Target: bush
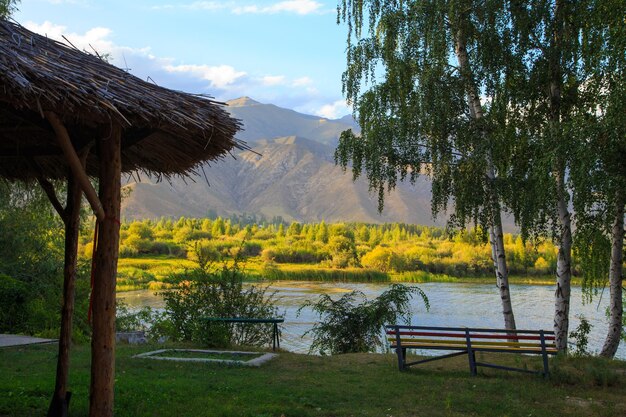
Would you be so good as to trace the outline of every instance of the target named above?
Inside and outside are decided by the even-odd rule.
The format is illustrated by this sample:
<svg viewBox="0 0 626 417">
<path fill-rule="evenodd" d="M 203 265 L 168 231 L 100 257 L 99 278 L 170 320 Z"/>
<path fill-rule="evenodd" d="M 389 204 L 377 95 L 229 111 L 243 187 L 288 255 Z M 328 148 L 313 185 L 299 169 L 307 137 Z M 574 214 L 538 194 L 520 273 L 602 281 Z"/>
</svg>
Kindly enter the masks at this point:
<svg viewBox="0 0 626 417">
<path fill-rule="evenodd" d="M 310 353 L 333 354 L 374 351 L 382 346 L 381 335 L 381 329 L 383 325 L 400 321 L 410 322 L 410 302 L 413 294 L 419 294 L 428 310 L 429 306 L 428 299 L 423 291 L 417 287 L 410 287 L 399 284 L 394 284 L 374 300 L 370 301 L 359 291 L 353 291 L 344 295 L 335 302 L 327 293 L 320 295 L 319 300 L 315 303 L 309 301 L 299 308 L 299 312 L 305 308 L 310 308 L 319 315 L 320 321 L 315 324 L 313 328 L 304 334 L 312 333 L 313 339 L 310 349 Z"/>
<path fill-rule="evenodd" d="M 217 271 L 212 271 L 207 267 L 194 269 L 191 275 L 192 280 L 182 282 L 176 289 L 162 292 L 165 302 L 165 312 L 171 325 L 171 337 L 175 340 L 186 340 L 198 342 L 208 346 L 225 347 L 236 345 L 261 345 L 267 343 L 272 338 L 272 325 L 250 325 L 234 323 L 208 323 L 203 318 L 212 317 L 230 318 L 234 317 L 247 318 L 258 318 L 279 317 L 278 310 L 275 304 L 275 293 L 268 293 L 268 287 L 251 285 L 244 288 L 243 283 L 244 274 L 240 270 L 237 262 L 231 267 L 225 265 Z"/>
<path fill-rule="evenodd" d="M 356 253 L 356 249 L 353 236 L 352 239 L 343 235 L 339 235 L 330 237 L 328 244 L 328 249 L 330 253 L 332 266 L 339 268 L 345 268 L 349 266 L 357 266 Z"/>
<path fill-rule="evenodd" d="M 263 260 L 267 262 L 271 261 L 278 263 L 317 263 L 327 258 L 327 254 L 323 252 L 320 252 L 313 248 L 299 247 L 295 246 L 280 246 L 264 249 L 261 254 Z"/>
<path fill-rule="evenodd" d="M 182 257 L 186 255 L 185 251 L 182 247 L 177 244 L 173 242 L 157 241 L 151 243 L 149 250 L 150 253 L 164 255 L 169 255 L 175 257 Z"/>
<path fill-rule="evenodd" d="M 141 237 L 135 234 L 131 234 L 123 241 L 123 245 L 132 249 L 138 253 L 143 253 L 141 254 L 149 253 L 152 245 L 152 241 Z"/>
<path fill-rule="evenodd" d="M 371 251 L 365 254 L 361 259 L 361 263 L 363 267 L 378 270 L 384 272 L 388 272 L 392 271 L 401 272 L 405 270 L 404 261 L 402 257 L 389 248 L 378 246 Z"/>
<path fill-rule="evenodd" d="M 579 324 L 576 329 L 570 332 L 570 337 L 575 340 L 575 345 L 576 349 L 574 352 L 574 356 L 585 356 L 589 355 L 588 348 L 588 337 L 591 330 L 592 326 L 586 318 L 582 315 L 575 316 L 580 320 Z"/>
<path fill-rule="evenodd" d="M 116 330 L 120 332 L 124 332 L 141 331 L 145 332 L 146 337 L 152 341 L 157 341 L 163 336 L 167 336 L 171 331 L 170 327 L 166 324 L 168 321 L 166 317 L 166 313 L 159 312 L 147 305 L 136 311 L 132 311 L 124 302 L 118 301 L 116 304 Z"/>
<path fill-rule="evenodd" d="M 211 264 L 221 259 L 221 255 L 212 242 L 208 240 L 199 240 L 190 243 L 187 255 L 187 259 L 194 261 L 198 264 L 200 269 L 206 269 Z"/>
<path fill-rule="evenodd" d="M 0 310 L 0 332 L 22 331 L 27 318 L 26 306 L 29 294 L 28 287 L 25 283 L 8 276 L 0 274 L 0 304 L 2 307 Z"/>
<path fill-rule="evenodd" d="M 242 252 L 238 255 L 245 257 L 251 257 L 258 256 L 261 254 L 262 248 L 261 244 L 254 242 L 245 242 L 243 245 Z"/>
<path fill-rule="evenodd" d="M 123 245 L 120 245 L 119 250 L 119 257 L 122 258 L 129 258 L 137 256 L 139 254 L 138 252 L 135 248 Z M 91 252 L 93 249 L 93 244 L 91 244 L 90 249 L 89 255 L 87 256 L 92 257 Z"/>
</svg>

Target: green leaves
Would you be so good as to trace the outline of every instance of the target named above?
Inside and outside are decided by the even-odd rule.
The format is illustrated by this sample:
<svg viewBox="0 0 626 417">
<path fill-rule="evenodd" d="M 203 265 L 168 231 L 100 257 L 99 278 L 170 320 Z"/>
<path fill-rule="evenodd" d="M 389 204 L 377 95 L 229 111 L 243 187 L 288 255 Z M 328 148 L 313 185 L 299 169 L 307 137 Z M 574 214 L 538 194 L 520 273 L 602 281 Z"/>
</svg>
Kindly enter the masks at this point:
<svg viewBox="0 0 626 417">
<path fill-rule="evenodd" d="M 176 340 L 191 340 L 211 346 L 223 346 L 236 345 L 241 346 L 262 345 L 271 340 L 272 329 L 271 325 L 249 325 L 237 323 L 217 323 L 208 325 L 204 318 L 211 317 L 234 318 L 259 318 L 280 317 L 275 306 L 275 293 L 270 293 L 267 286 L 255 285 L 243 286 L 244 275 L 236 262 L 233 266 L 223 265 L 220 269 L 210 270 L 207 265 L 203 268 L 198 268 L 188 272 L 188 281 L 184 281 L 175 289 L 162 292 L 165 302 L 165 313 L 170 324 L 167 328 L 170 332 L 169 336 Z"/>
<path fill-rule="evenodd" d="M 384 324 L 395 323 L 399 321 L 410 322 L 411 313 L 410 302 L 414 294 L 419 295 L 428 310 L 429 306 L 427 295 L 419 288 L 414 286 L 409 287 L 401 284 L 392 284 L 389 289 L 373 300 L 369 301 L 361 291 L 353 291 L 344 295 L 337 300 L 333 300 L 329 295 L 323 293 L 315 303 L 309 301 L 300 307 L 299 312 L 303 309 L 310 308 L 320 317 L 320 321 L 315 324 L 313 328 L 304 334 L 312 333 L 313 339 L 310 349 L 311 353 L 318 352 L 322 354 L 335 354 L 373 351 L 383 346 L 381 339 L 381 330 Z"/>
<path fill-rule="evenodd" d="M 428 174 L 433 182 L 433 214 L 446 210 L 450 202 L 455 203 L 454 224 L 463 226 L 471 220 L 488 226 L 495 208 L 491 203 L 499 199 L 490 197 L 503 192 L 507 182 L 494 183 L 485 177 L 486 163 L 491 159 L 497 166 L 496 177 L 504 176 L 510 162 L 512 139 L 506 100 L 509 96 L 506 87 L 518 83 L 521 58 L 511 46 L 511 30 L 505 5 L 498 2 L 476 3 L 449 1 L 406 2 L 361 0 L 341 2 L 339 16 L 348 26 L 347 66 L 342 78 L 344 94 L 349 102 L 353 103 L 356 117 L 362 129 L 360 136 L 349 130 L 342 134 L 335 155 L 336 162 L 345 169 L 351 166 L 354 179 L 365 173 L 372 191 L 378 194 L 379 210 L 383 210 L 385 194 L 403 180 L 415 181 L 418 175 Z M 468 95 L 483 95 L 483 115 L 477 118 L 468 102 Z M 463 66 L 456 59 L 459 34 L 463 34 L 463 45 L 467 49 L 469 62 Z"/>
<path fill-rule="evenodd" d="M 12 15 L 12 13 L 16 11 L 17 9 L 17 3 L 19 3 L 19 0 L 0 0 L 0 18 L 6 18 Z"/>
</svg>

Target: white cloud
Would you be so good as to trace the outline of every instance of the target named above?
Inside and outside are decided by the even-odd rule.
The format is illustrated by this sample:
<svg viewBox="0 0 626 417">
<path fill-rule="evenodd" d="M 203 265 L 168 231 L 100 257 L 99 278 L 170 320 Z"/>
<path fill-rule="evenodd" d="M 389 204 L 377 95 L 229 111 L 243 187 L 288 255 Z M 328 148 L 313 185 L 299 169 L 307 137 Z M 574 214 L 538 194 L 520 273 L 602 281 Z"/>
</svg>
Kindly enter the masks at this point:
<svg viewBox="0 0 626 417">
<path fill-rule="evenodd" d="M 88 3 L 84 0 L 47 0 L 47 2 L 54 5 L 65 4 L 84 5 Z"/>
<path fill-rule="evenodd" d="M 287 0 L 265 5 L 260 5 L 252 3 L 241 5 L 240 1 L 238 6 L 236 1 L 199 1 L 183 4 L 168 4 L 153 6 L 152 10 L 165 10 L 177 8 L 191 10 L 203 10 L 210 11 L 226 9 L 230 10 L 233 14 L 263 14 L 292 13 L 302 15 L 325 13 L 322 9 L 324 5 L 314 0 Z"/>
<path fill-rule="evenodd" d="M 285 76 L 281 75 L 277 76 L 265 76 L 261 78 L 261 81 L 263 85 L 268 86 L 273 86 L 280 85 L 284 84 L 285 80 Z"/>
<path fill-rule="evenodd" d="M 217 10 L 224 9 L 229 7 L 230 3 L 219 2 L 213 1 L 198 1 L 185 6 L 185 8 L 192 10 Z"/>
<path fill-rule="evenodd" d="M 213 66 L 205 65 L 166 65 L 164 69 L 168 72 L 173 73 L 186 73 L 210 82 L 211 86 L 217 88 L 224 88 L 235 83 L 239 79 L 245 76 L 246 72 L 236 70 L 232 66 L 226 65 Z"/>
<path fill-rule="evenodd" d="M 120 46 L 116 45 L 110 38 L 113 33 L 111 29 L 104 27 L 95 27 L 82 34 L 68 32 L 67 27 L 60 25 L 56 25 L 48 21 L 41 24 L 37 24 L 29 21 L 24 24 L 26 28 L 34 32 L 44 35 L 67 45 L 74 46 L 79 49 L 92 54 L 96 53 L 100 55 L 109 54 L 113 62 L 123 64 L 123 59 L 126 54 L 149 55 L 149 48 L 143 48 L 139 49 Z"/>
<path fill-rule="evenodd" d="M 196 10 L 206 10 L 210 11 L 223 9 L 228 8 L 233 8 L 232 3 L 228 2 L 210 1 L 196 1 L 196 2 L 184 4 L 166 4 L 153 6 L 149 9 L 156 10 L 169 10 L 179 8 L 179 9 Z"/>
<path fill-rule="evenodd" d="M 305 76 L 296 79 L 292 81 L 292 86 L 297 87 L 302 87 L 309 86 L 313 84 L 313 80 L 309 77 Z"/>
<path fill-rule="evenodd" d="M 313 113 L 317 115 L 330 119 L 336 119 L 342 116 L 350 113 L 350 109 L 347 104 L 345 100 L 339 100 L 329 104 L 324 105 Z"/>
<path fill-rule="evenodd" d="M 267 6 L 261 7 L 257 5 L 250 5 L 232 8 L 234 14 L 245 14 L 249 13 L 262 14 L 274 14 L 284 12 L 293 13 L 301 15 L 305 15 L 315 13 L 320 13 L 323 6 L 323 4 L 313 0 L 285 0 L 287 1 L 278 2 Z"/>
</svg>

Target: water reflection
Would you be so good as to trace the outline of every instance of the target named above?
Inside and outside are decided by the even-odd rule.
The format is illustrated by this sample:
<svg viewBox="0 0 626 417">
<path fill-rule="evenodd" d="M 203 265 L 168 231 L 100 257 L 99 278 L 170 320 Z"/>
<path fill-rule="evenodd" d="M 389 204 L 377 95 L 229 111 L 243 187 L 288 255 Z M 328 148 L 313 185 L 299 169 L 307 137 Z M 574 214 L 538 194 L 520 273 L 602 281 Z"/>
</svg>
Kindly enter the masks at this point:
<svg viewBox="0 0 626 417">
<path fill-rule="evenodd" d="M 497 288 L 493 285 L 479 284 L 435 283 L 416 284 L 424 290 L 428 297 L 431 305 L 430 311 L 426 311 L 419 297 L 414 298 L 412 306 L 413 324 L 437 326 L 502 327 L 503 322 Z M 285 312 L 285 322 L 280 346 L 290 351 L 305 353 L 309 350 L 310 338 L 301 336 L 314 325 L 317 318 L 310 309 L 304 309 L 298 316 L 297 311 L 305 301 L 316 301 L 320 294 L 329 294 L 336 298 L 349 291 L 358 290 L 364 293 L 368 299 L 372 299 L 388 288 L 388 284 L 332 283 L 290 281 L 281 281 L 270 287 L 278 293 L 278 303 L 280 310 Z M 519 285 L 511 287 L 511 295 L 518 329 L 553 329 L 554 289 L 550 286 Z M 593 325 L 589 338 L 589 349 L 595 352 L 600 351 L 608 326 L 604 313 L 608 304 L 608 297 L 603 297 L 600 303 L 583 304 L 580 287 L 572 288 L 570 324 L 570 332 L 580 323 L 576 315 L 582 314 Z M 145 306 L 163 308 L 163 300 L 148 290 L 120 293 L 118 297 L 128 304 L 131 308 Z M 616 356 L 626 360 L 626 348 L 622 342 Z"/>
</svg>

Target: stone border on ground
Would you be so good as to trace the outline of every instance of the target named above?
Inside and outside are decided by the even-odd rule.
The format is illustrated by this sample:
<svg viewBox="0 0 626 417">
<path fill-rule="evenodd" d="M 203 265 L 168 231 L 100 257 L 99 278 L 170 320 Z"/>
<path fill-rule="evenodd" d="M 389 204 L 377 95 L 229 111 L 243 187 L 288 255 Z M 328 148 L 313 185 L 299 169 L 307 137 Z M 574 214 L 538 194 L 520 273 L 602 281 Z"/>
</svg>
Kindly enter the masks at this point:
<svg viewBox="0 0 626 417">
<path fill-rule="evenodd" d="M 247 361 L 203 358 L 182 358 L 178 357 L 156 356 L 162 353 L 170 351 L 180 351 L 215 354 L 229 354 L 252 355 L 258 355 L 260 352 L 231 351 L 215 350 L 188 349 L 162 349 L 158 350 L 134 355 L 133 358 L 143 358 L 174 361 L 190 362 L 220 363 L 224 364 L 246 366 L 252 366 L 259 367 L 264 363 L 279 355 L 275 353 L 263 353 L 260 357 Z"/>
<path fill-rule="evenodd" d="M 48 339 L 22 335 L 0 334 L 0 347 L 7 347 L 28 345 L 37 344 L 53 343 L 59 341 L 56 339 Z"/>
</svg>

